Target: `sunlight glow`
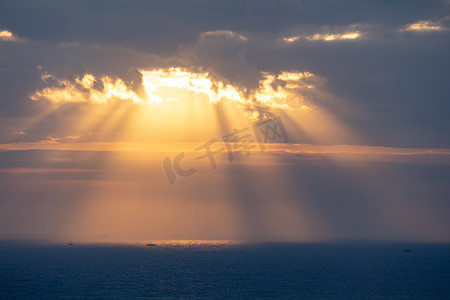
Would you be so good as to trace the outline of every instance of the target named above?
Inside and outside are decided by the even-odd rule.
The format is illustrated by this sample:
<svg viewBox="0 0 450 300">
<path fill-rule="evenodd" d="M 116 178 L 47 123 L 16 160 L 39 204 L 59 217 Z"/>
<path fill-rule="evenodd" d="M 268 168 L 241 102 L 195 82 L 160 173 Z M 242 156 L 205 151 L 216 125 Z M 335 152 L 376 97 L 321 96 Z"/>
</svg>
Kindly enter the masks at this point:
<svg viewBox="0 0 450 300">
<path fill-rule="evenodd" d="M 264 72 L 257 88 L 252 90 L 238 87 L 231 84 L 213 79 L 208 73 L 197 73 L 177 68 L 170 68 L 166 69 L 139 70 L 142 75 L 142 86 L 145 93 L 137 93 L 121 79 L 107 76 L 97 77 L 91 74 L 85 74 L 82 78 L 78 77 L 73 81 L 62 79 L 58 79 L 51 75 L 47 74 L 42 75 L 42 80 L 49 85 L 29 96 L 34 101 L 46 99 L 54 103 L 77 102 L 103 103 L 120 100 L 136 103 L 159 104 L 171 102 L 178 102 L 188 99 L 192 102 L 196 98 L 203 99 L 212 104 L 224 101 L 240 104 L 251 110 L 260 107 L 283 109 L 304 109 L 304 95 L 306 91 L 314 88 L 319 79 L 313 74 L 308 72 L 292 72 L 284 71 L 277 74 Z M 251 115 L 256 118 L 258 114 L 252 111 Z"/>
<path fill-rule="evenodd" d="M 93 181 L 67 180 L 64 184 L 89 185 L 89 193 L 84 196 L 84 202 L 73 209 L 64 226 L 63 238 L 80 239 L 99 236 L 108 236 L 115 240 L 126 238 L 155 239 L 163 232 L 162 238 L 181 237 L 203 238 L 214 237 L 246 239 L 261 231 L 270 236 L 278 236 L 298 227 L 300 239 L 308 240 L 315 232 L 311 229 L 322 226 L 310 208 L 296 205 L 289 196 L 289 184 L 285 180 L 290 174 L 277 167 L 283 163 L 282 153 L 300 154 L 302 150 L 290 145 L 269 145 L 268 156 L 255 146 L 250 160 L 237 160 L 231 165 L 225 152 L 217 157 L 221 171 L 214 173 L 210 166 L 196 160 L 199 154 L 195 149 L 212 139 L 223 140 L 224 135 L 251 127 L 255 122 L 272 115 L 280 115 L 286 123 L 291 141 L 298 141 L 305 136 L 310 136 L 319 143 L 341 140 L 351 141 L 352 133 L 338 120 L 309 101 L 316 94 L 322 92 L 323 79 L 309 72 L 287 70 L 276 73 L 263 72 L 252 90 L 218 80 L 210 74 L 178 68 L 139 70 L 142 75 L 142 86 L 135 90 L 131 86 L 136 87 L 119 78 L 88 74 L 68 80 L 45 74 L 41 77 L 47 86 L 30 96 L 35 101 L 48 100 L 59 113 L 74 107 L 63 102 L 86 102 L 85 111 L 74 119 L 67 121 L 71 134 L 48 136 L 45 140 L 32 146 L 50 149 L 120 150 L 112 156 L 91 151 L 84 159 L 88 162 L 101 154 L 100 169 L 108 172 L 97 172 Z M 175 193 L 167 192 L 165 174 L 151 173 L 161 170 L 161 163 L 166 155 L 172 157 L 181 151 L 186 153 L 185 163 L 199 170 L 199 177 L 194 177 L 175 187 Z M 194 195 L 204 182 L 214 182 L 205 198 L 216 199 L 208 202 L 184 195 Z M 245 175 L 236 176 L 236 170 L 240 170 L 239 174 L 247 174 L 258 165 L 270 168 L 271 172 L 258 172 L 250 179 Z M 241 204 L 247 199 L 269 199 L 263 206 L 253 202 L 244 213 Z M 271 225 L 264 229 L 257 228 L 262 216 Z M 226 144 L 220 142 L 214 145 L 214 149 L 226 149 Z M 240 187 L 245 186 L 251 192 L 243 193 Z M 21 143 L 10 147 L 31 147 Z M 324 149 L 318 149 L 321 155 L 328 155 Z M 262 191 L 255 187 L 264 182 Z M 178 186 L 183 196 L 176 195 Z M 197 237 L 192 232 L 205 234 Z M 152 241 L 159 246 L 167 245 Z"/>
<path fill-rule="evenodd" d="M 206 95 L 212 103 L 220 101 L 223 98 L 240 102 L 245 102 L 240 92 L 234 87 L 232 85 L 214 81 L 208 77 L 208 73 L 193 73 L 182 70 L 178 68 L 171 68 L 167 71 L 162 69 L 150 71 L 140 70 L 143 76 L 143 84 L 148 96 L 152 99 L 157 99 L 156 103 L 160 103 L 164 101 L 177 100 L 174 96 L 176 93 L 172 90 L 169 97 L 162 98 L 159 94 L 164 94 L 164 89 L 172 88 L 185 90 Z"/>
</svg>

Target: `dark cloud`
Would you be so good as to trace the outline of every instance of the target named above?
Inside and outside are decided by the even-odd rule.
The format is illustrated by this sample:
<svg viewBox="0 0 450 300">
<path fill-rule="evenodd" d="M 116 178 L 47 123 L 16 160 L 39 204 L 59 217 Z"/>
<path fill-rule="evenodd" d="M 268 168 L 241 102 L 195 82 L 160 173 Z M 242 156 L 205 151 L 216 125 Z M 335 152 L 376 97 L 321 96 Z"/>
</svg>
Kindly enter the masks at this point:
<svg viewBox="0 0 450 300">
<path fill-rule="evenodd" d="M 87 73 L 121 78 L 136 90 L 140 90 L 138 68 L 178 66 L 207 71 L 240 87 L 256 87 L 263 71 L 277 73 L 283 70 L 309 71 L 326 80 L 326 94 L 341 100 L 333 101 L 325 97 L 316 97 L 311 101 L 325 108 L 351 127 L 358 128 L 367 143 L 372 145 L 420 147 L 449 147 L 450 105 L 447 100 L 450 90 L 448 79 L 450 40 L 450 31 L 420 33 L 399 31 L 407 25 L 422 20 L 447 23 L 446 16 L 450 15 L 449 5 L 443 1 L 400 1 L 390 2 L 368 1 L 232 1 L 191 1 L 1 1 L 0 6 L 0 28 L 7 29 L 23 40 L 19 42 L 0 41 L 0 102 L 2 121 L 13 132 L 17 126 L 8 119 L 24 117 L 32 113 L 33 107 L 45 105 L 31 102 L 28 97 L 33 91 L 42 86 L 41 75 L 45 73 L 72 80 Z M 361 31 L 360 39 L 328 42 L 300 39 L 294 43 L 283 43 L 281 38 L 294 35 L 305 36 L 317 33 L 339 33 L 351 29 Z M 234 36 L 214 35 L 206 36 L 201 33 L 227 30 L 233 32 Z M 339 101 L 352 109 L 342 108 Z M 43 132 L 41 136 L 51 135 Z"/>
</svg>

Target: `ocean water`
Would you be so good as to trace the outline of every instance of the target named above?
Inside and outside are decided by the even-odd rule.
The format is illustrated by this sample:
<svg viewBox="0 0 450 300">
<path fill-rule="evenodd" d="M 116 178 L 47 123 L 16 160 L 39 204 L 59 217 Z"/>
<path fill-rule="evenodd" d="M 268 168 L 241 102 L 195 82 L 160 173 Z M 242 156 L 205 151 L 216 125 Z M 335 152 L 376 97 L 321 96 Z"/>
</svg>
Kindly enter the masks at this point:
<svg viewBox="0 0 450 300">
<path fill-rule="evenodd" d="M 150 298 L 173 299 L 232 299 L 236 298 L 311 299 L 450 299 L 450 245 L 408 244 L 353 244 L 229 243 L 220 244 L 158 243 L 154 248 L 141 243 L 119 244 L 57 244 L 5 241 L 0 243 L 0 299 L 143 299 Z M 402 252 L 406 247 L 412 252 Z"/>
</svg>

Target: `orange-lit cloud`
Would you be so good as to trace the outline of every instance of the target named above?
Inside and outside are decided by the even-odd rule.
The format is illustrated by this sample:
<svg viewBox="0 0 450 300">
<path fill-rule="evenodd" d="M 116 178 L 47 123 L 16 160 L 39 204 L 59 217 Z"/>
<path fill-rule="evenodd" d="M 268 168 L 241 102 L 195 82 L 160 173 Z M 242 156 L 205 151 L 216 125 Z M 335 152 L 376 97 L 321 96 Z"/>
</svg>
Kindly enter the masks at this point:
<svg viewBox="0 0 450 300">
<path fill-rule="evenodd" d="M 42 76 L 42 80 L 52 79 L 57 82 L 57 86 L 53 87 L 48 87 L 37 91 L 29 97 L 35 101 L 45 99 L 55 103 L 72 102 L 91 102 L 104 103 L 113 100 L 127 100 L 137 103 L 142 102 L 142 99 L 137 96 L 121 79 L 112 79 L 111 77 L 105 76 L 97 78 L 90 74 L 85 74 L 82 79 L 76 78 L 74 82 L 67 80 L 60 80 L 51 75 L 46 75 Z M 98 88 L 94 87 L 94 82 L 97 82 L 102 86 Z"/>
<path fill-rule="evenodd" d="M 315 34 L 307 37 L 308 40 L 313 41 L 319 40 L 324 41 L 346 40 L 350 40 L 357 39 L 361 37 L 361 33 L 356 31 L 354 32 L 348 32 L 340 34 L 333 34 L 329 33 L 325 34 Z"/>
<path fill-rule="evenodd" d="M 162 69 L 149 71 L 141 70 L 143 78 L 143 84 L 146 92 L 150 98 L 155 99 L 154 103 L 160 103 L 164 101 L 178 100 L 176 96 L 176 89 L 183 90 L 204 95 L 208 98 L 210 102 L 217 102 L 224 98 L 240 102 L 244 102 L 241 92 L 231 85 L 219 81 L 215 81 L 209 78 L 208 73 L 194 73 L 182 70 L 178 68 L 173 68 L 166 70 Z"/>
<path fill-rule="evenodd" d="M 292 43 L 298 41 L 300 38 L 300 36 L 292 36 L 290 37 L 283 37 L 283 41 L 287 42 L 288 43 Z"/>
<path fill-rule="evenodd" d="M 264 104 L 270 107 L 274 107 L 284 109 L 311 109 L 303 103 L 304 101 L 301 90 L 314 88 L 314 86 L 307 80 L 315 77 L 312 73 L 306 72 L 303 73 L 299 72 L 281 72 L 278 76 L 270 73 L 264 73 L 264 79 L 260 80 L 259 90 L 254 95 L 255 99 L 259 102 Z"/>
<path fill-rule="evenodd" d="M 29 97 L 34 101 L 46 99 L 54 103 L 77 102 L 105 103 L 109 101 L 121 100 L 139 103 L 157 104 L 181 100 L 187 93 L 191 96 L 203 97 L 211 103 L 216 103 L 220 101 L 231 101 L 251 107 L 261 106 L 270 108 L 291 109 L 309 109 L 304 102 L 304 91 L 315 88 L 315 84 L 321 80 L 312 73 L 295 71 L 291 72 L 284 71 L 277 74 L 264 72 L 257 88 L 250 91 L 225 82 L 213 79 L 208 73 L 192 72 L 178 68 L 170 68 L 166 69 L 140 70 L 142 77 L 142 84 L 145 91 L 145 95 L 139 95 L 120 78 L 114 79 L 108 76 L 96 77 L 90 73 L 72 81 L 63 79 L 58 79 L 51 75 L 43 75 L 42 79 L 46 82 L 57 82 L 37 91 Z"/>
<path fill-rule="evenodd" d="M 358 39 L 362 37 L 362 33 L 359 31 L 345 31 L 347 32 L 339 33 L 318 33 L 310 35 L 301 36 L 299 35 L 283 37 L 282 40 L 287 43 L 291 44 L 301 40 L 314 41 L 323 41 L 327 42 L 343 40 L 353 40 Z"/>
<path fill-rule="evenodd" d="M 234 38 L 236 37 L 240 39 L 241 40 L 246 40 L 248 39 L 244 36 L 243 35 L 237 34 L 235 32 L 227 30 L 218 30 L 214 31 L 209 31 L 201 33 L 200 37 L 202 38 L 209 37 L 223 37 Z"/>
<path fill-rule="evenodd" d="M 6 30 L 2 30 L 1 32 L 0 30 L 0 40 L 7 41 L 17 41 L 20 39 L 11 32 Z"/>
<path fill-rule="evenodd" d="M 410 24 L 401 30 L 402 31 L 425 32 L 438 31 L 448 30 L 439 22 L 425 21 L 418 21 L 418 22 Z"/>
</svg>

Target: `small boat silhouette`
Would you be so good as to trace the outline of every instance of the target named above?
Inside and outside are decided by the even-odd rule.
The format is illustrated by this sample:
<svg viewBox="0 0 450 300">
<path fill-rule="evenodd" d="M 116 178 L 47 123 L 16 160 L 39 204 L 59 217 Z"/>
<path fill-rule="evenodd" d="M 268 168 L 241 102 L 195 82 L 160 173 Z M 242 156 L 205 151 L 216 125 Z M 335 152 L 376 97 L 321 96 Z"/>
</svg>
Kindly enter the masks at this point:
<svg viewBox="0 0 450 300">
<path fill-rule="evenodd" d="M 74 246 L 74 244 L 70 242 L 67 244 L 70 246 Z"/>
<path fill-rule="evenodd" d="M 158 246 L 157 245 L 153 243 L 149 243 L 148 245 L 147 243 L 147 246 L 152 247 Z"/>
<path fill-rule="evenodd" d="M 403 249 L 402 252 L 405 252 L 408 253 L 412 251 L 409 249 Z"/>
</svg>

